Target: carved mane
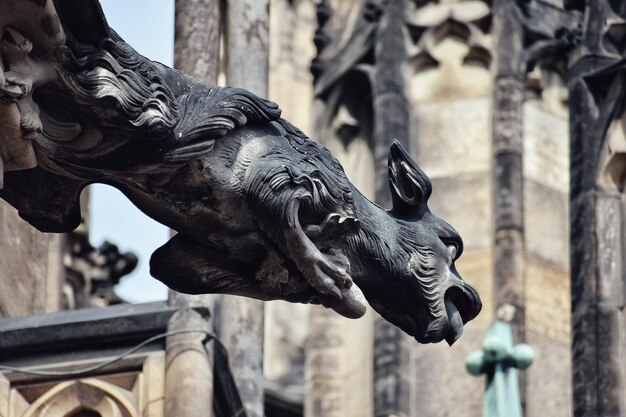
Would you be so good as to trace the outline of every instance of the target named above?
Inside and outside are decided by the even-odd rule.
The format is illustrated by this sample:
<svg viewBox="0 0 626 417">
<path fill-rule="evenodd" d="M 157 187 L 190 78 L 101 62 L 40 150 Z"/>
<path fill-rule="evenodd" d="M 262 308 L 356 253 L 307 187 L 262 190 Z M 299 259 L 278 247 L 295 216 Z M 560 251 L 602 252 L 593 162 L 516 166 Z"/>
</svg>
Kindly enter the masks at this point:
<svg viewBox="0 0 626 417">
<path fill-rule="evenodd" d="M 176 71 L 149 60 L 139 54 L 111 30 L 111 37 L 102 40 L 100 48 L 70 38 L 65 44 L 58 47 L 59 62 L 56 66 L 62 85 L 79 106 L 80 122 L 69 123 L 58 120 L 52 114 L 44 114 L 44 137 L 57 145 L 90 150 L 94 147 L 79 142 L 86 141 L 99 145 L 99 160 L 109 161 L 121 152 L 128 158 L 136 140 L 158 143 L 159 156 L 170 162 L 184 163 L 202 151 L 209 150 L 214 139 L 225 136 L 236 128 L 251 123 L 260 123 L 279 119 L 281 111 L 277 104 L 261 98 L 246 90 L 229 87 L 212 87 L 196 81 Z M 82 132 L 102 137 L 88 139 Z M 100 168 L 115 169 L 106 164 Z M 93 152 L 88 158 L 94 162 Z M 167 79 L 173 80 L 172 85 L 168 84 Z M 145 146 L 141 145 L 145 155 Z M 194 146 L 186 147 L 193 142 Z"/>
<path fill-rule="evenodd" d="M 58 71 L 64 85 L 78 102 L 98 110 L 103 117 L 101 122 L 104 126 L 117 127 L 130 124 L 152 139 L 160 139 L 171 131 L 178 122 L 179 114 L 177 102 L 171 91 L 161 77 L 154 63 L 141 56 L 114 33 L 113 38 L 105 39 L 98 48 L 72 40 L 58 48 L 62 58 Z M 117 113 L 110 112 L 111 104 L 118 109 Z M 64 67 L 69 67 L 72 71 L 67 71 Z"/>
</svg>

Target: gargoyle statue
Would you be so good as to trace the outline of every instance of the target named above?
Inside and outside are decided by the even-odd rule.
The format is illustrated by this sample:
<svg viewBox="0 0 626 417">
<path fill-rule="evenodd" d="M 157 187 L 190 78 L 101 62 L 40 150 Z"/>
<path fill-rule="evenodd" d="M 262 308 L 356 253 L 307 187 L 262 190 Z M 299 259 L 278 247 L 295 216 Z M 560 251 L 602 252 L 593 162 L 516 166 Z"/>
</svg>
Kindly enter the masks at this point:
<svg viewBox="0 0 626 417">
<path fill-rule="evenodd" d="M 427 205 L 432 183 L 397 142 L 389 150 L 389 180 L 394 206 L 388 211 L 368 201 L 347 179 L 337 160 L 325 149 L 281 117 L 279 106 L 241 89 L 209 86 L 138 54 L 108 27 L 97 0 L 0 1 L 0 150 L 5 172 L 1 197 L 18 209 L 22 217 L 43 232 L 68 232 L 80 222 L 79 193 L 91 182 L 107 183 L 119 189 L 144 213 L 178 232 L 168 243 L 156 250 L 151 259 L 151 273 L 174 290 L 189 293 L 228 293 L 265 300 L 278 299 L 304 303 L 320 303 L 349 318 L 363 316 L 367 302 L 382 316 L 421 342 L 454 341 L 462 334 L 463 325 L 476 316 L 482 306 L 478 294 L 458 276 L 453 263 L 462 253 L 462 240 L 453 228 L 430 212 Z"/>
</svg>

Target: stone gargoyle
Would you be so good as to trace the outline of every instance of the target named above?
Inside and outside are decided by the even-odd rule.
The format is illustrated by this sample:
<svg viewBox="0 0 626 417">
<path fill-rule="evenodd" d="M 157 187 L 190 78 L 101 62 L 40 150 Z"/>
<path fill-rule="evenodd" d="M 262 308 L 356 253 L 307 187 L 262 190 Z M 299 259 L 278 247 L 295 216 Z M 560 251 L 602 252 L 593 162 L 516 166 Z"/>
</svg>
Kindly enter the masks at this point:
<svg viewBox="0 0 626 417">
<path fill-rule="evenodd" d="M 111 185 L 122 191 L 144 213 L 178 232 L 168 243 L 156 250 L 151 259 L 151 273 L 171 288 L 184 293 L 228 293 L 265 300 L 278 299 L 303 303 L 319 303 L 353 319 L 365 314 L 367 302 L 385 318 L 421 342 L 456 341 L 464 327 L 481 309 L 480 297 L 457 273 L 453 264 L 462 253 L 462 240 L 452 227 L 428 211 L 431 182 L 397 142 L 389 151 L 389 180 L 394 206 L 389 211 L 370 202 L 348 181 L 341 166 L 326 149 L 281 118 L 279 106 L 242 89 L 209 86 L 138 54 L 109 27 L 97 1 L 49 0 L 0 1 L 0 173 L 5 172 L 1 197 L 19 210 L 21 217 L 43 232 L 69 232 L 80 223 L 79 193 L 94 181 Z"/>
</svg>

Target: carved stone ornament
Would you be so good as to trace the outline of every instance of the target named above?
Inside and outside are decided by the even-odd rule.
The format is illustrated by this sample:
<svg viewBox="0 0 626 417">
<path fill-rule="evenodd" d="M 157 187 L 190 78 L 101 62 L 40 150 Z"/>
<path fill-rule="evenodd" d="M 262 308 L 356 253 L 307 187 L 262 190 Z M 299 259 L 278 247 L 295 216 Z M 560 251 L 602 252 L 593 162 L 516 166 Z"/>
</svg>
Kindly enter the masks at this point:
<svg viewBox="0 0 626 417">
<path fill-rule="evenodd" d="M 305 303 L 319 303 L 351 318 L 363 316 L 368 302 L 378 313 L 421 342 L 454 341 L 462 334 L 463 324 L 474 318 L 482 308 L 479 296 L 457 273 L 453 263 L 462 253 L 462 240 L 453 228 L 430 212 L 427 205 L 432 183 L 397 142 L 389 150 L 389 182 L 394 204 L 389 211 L 368 201 L 350 184 L 337 160 L 325 149 L 282 118 L 278 106 L 245 90 L 227 87 L 212 87 L 138 54 L 108 26 L 97 1 L 44 0 L 0 2 L 1 63 L 0 82 L 0 147 L 5 173 L 1 197 L 17 208 L 24 219 L 44 232 L 69 232 L 80 223 L 79 194 L 89 183 L 100 182 L 119 188 L 142 212 L 179 232 L 151 256 L 151 273 L 171 288 L 185 293 L 228 293 L 266 300 L 277 299 Z"/>
</svg>

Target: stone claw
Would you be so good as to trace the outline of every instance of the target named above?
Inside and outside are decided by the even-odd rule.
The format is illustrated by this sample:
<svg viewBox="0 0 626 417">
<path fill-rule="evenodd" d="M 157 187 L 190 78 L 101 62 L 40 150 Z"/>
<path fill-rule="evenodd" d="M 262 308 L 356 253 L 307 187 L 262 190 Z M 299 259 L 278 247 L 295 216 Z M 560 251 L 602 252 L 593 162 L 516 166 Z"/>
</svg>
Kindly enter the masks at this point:
<svg viewBox="0 0 626 417">
<path fill-rule="evenodd" d="M 322 238 L 328 239 L 337 236 L 343 236 L 347 233 L 353 233 L 358 229 L 359 225 L 358 219 L 347 216 L 343 216 L 337 213 L 331 213 L 318 225 L 310 225 L 306 227 L 305 232 L 310 239 L 316 240 Z"/>
<path fill-rule="evenodd" d="M 352 279 L 345 268 L 334 263 L 331 258 L 321 254 L 312 260 L 312 273 L 307 278 L 311 285 L 320 292 L 331 295 L 339 300 L 343 299 L 343 290 L 352 287 Z"/>
</svg>

